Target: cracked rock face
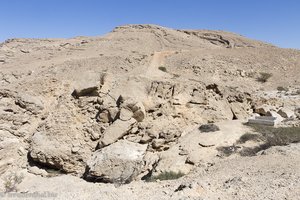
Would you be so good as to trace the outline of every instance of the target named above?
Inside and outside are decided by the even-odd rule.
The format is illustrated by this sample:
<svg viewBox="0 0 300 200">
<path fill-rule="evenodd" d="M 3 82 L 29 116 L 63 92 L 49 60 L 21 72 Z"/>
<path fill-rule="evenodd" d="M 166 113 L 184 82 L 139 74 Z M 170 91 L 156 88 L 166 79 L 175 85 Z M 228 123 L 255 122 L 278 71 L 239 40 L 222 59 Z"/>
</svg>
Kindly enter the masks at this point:
<svg viewBox="0 0 300 200">
<path fill-rule="evenodd" d="M 69 173 L 79 174 L 84 172 L 85 166 L 85 161 L 89 158 L 91 151 L 81 145 L 80 142 L 81 141 L 67 140 L 64 137 L 64 141 L 59 141 L 54 138 L 56 137 L 51 137 L 43 133 L 37 133 L 34 134 L 32 138 L 32 143 L 29 155 L 33 161 L 40 164 L 45 167 L 52 168 L 57 170 L 61 170 L 62 172 Z M 79 144 L 74 144 L 77 142 Z"/>
</svg>

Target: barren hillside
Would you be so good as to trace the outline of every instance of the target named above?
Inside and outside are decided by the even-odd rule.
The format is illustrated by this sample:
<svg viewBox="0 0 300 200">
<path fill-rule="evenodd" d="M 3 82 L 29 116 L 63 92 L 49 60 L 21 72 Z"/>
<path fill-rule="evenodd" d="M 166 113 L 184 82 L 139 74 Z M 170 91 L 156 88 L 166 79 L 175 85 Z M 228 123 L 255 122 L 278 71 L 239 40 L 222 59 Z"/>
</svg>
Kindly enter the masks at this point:
<svg viewBox="0 0 300 200">
<path fill-rule="evenodd" d="M 54 199 L 257 199 L 296 199 L 300 194 L 300 128 L 300 50 L 284 49 L 259 41 L 249 39 L 234 33 L 220 31 L 198 30 L 176 30 L 153 25 L 124 25 L 116 28 L 105 36 L 97 37 L 79 37 L 68 39 L 10 39 L 0 45 L 0 191 L 28 193 L 49 191 Z M 277 128 L 263 132 L 265 127 L 258 128 L 245 125 L 248 119 L 254 117 L 275 117 Z M 166 175 L 177 180 L 159 180 Z M 245 134 L 251 134 L 251 138 L 245 139 Z"/>
</svg>

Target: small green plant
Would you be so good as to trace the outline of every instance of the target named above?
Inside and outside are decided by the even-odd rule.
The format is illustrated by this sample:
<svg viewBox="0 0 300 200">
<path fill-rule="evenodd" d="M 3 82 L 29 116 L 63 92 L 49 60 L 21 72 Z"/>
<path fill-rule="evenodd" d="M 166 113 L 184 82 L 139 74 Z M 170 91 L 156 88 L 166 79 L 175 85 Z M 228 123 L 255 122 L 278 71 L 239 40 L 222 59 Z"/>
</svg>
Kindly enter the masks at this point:
<svg viewBox="0 0 300 200">
<path fill-rule="evenodd" d="M 179 78 L 181 76 L 178 74 L 173 74 L 173 78 Z"/>
<path fill-rule="evenodd" d="M 254 141 L 258 142 L 263 140 L 263 138 L 260 134 L 246 133 L 245 134 L 241 136 L 239 140 L 236 142 L 239 144 L 243 144 L 247 142 L 248 141 Z"/>
<path fill-rule="evenodd" d="M 103 85 L 104 85 L 105 82 L 107 77 L 107 73 L 103 72 L 105 73 L 101 73 L 99 76 L 100 84 Z"/>
<path fill-rule="evenodd" d="M 277 88 L 278 91 L 283 91 L 287 92 L 288 90 L 288 88 L 287 87 L 279 86 Z"/>
<path fill-rule="evenodd" d="M 24 178 L 23 174 L 18 174 L 14 172 L 13 172 L 9 174 L 4 178 L 4 182 L 5 192 L 16 192 L 17 190 L 17 185 L 21 183 L 22 182 Z"/>
<path fill-rule="evenodd" d="M 231 145 L 229 146 L 225 146 L 217 147 L 216 149 L 220 152 L 221 152 L 223 156 L 227 156 L 226 157 L 231 155 L 235 153 L 237 153 L 237 152 L 240 147 L 235 145 Z"/>
<path fill-rule="evenodd" d="M 272 77 L 272 74 L 271 73 L 261 72 L 259 78 L 258 76 L 257 81 L 264 83 L 267 82 L 270 77 Z"/>
<path fill-rule="evenodd" d="M 158 69 L 164 72 L 168 72 L 167 71 L 166 67 L 162 66 L 158 67 Z"/>
<path fill-rule="evenodd" d="M 155 176 L 153 176 L 149 177 L 147 181 L 150 182 L 152 182 L 158 180 L 162 181 L 163 180 L 174 180 L 184 176 L 185 174 L 179 171 L 180 172 L 169 171 L 165 171 Z"/>
<path fill-rule="evenodd" d="M 218 126 L 214 124 L 208 123 L 210 124 L 205 124 L 201 125 L 198 129 L 202 132 L 215 132 L 220 130 Z"/>
</svg>

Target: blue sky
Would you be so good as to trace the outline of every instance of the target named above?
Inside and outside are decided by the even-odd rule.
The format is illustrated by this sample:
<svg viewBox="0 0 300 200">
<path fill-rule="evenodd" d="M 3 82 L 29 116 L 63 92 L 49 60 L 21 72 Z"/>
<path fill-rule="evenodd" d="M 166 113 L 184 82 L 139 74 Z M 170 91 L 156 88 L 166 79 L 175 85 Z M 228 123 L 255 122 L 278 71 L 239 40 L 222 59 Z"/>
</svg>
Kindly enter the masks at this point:
<svg viewBox="0 0 300 200">
<path fill-rule="evenodd" d="M 89 36 L 102 35 L 110 31 L 116 26 L 126 24 L 156 24 L 173 28 L 184 29 L 203 29 L 224 30 L 238 33 L 248 37 L 272 43 L 281 47 L 294 48 L 300 49 L 300 0 L 0 0 L 0 42 L 6 39 L 11 38 L 27 37 L 32 38 L 62 38 L 83 35 Z"/>
</svg>

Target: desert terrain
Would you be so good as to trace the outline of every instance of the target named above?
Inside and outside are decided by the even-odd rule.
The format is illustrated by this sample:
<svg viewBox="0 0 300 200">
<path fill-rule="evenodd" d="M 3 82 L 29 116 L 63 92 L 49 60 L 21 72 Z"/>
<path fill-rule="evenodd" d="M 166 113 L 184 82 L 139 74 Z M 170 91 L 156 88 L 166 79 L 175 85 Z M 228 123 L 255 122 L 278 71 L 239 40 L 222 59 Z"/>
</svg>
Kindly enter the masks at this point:
<svg viewBox="0 0 300 200">
<path fill-rule="evenodd" d="M 5 199 L 36 198 L 59 199 L 236 199 L 300 199 L 300 50 L 284 49 L 230 32 L 203 30 L 177 30 L 154 25 L 125 25 L 116 28 L 106 35 L 97 37 L 78 37 L 67 39 L 10 39 L 0 44 L 0 197 Z M 275 124 L 268 126 L 247 123 L 249 119 L 257 119 Z"/>
</svg>

